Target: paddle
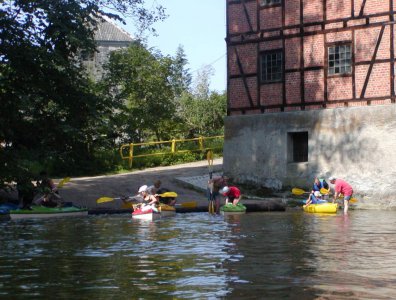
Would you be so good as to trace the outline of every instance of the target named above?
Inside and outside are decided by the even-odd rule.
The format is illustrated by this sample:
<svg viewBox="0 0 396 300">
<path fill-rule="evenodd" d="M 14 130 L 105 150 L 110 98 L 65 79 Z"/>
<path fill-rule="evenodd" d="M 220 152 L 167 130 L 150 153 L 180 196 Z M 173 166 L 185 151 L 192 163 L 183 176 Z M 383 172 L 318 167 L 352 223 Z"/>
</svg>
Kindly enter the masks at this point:
<svg viewBox="0 0 396 300">
<path fill-rule="evenodd" d="M 208 166 L 209 174 L 209 182 L 208 186 L 209 192 L 209 202 L 208 211 L 210 214 L 214 214 L 215 212 L 214 201 L 214 197 L 213 193 L 214 183 L 212 182 L 213 168 L 213 152 L 212 150 L 208 150 L 207 155 Z"/>
<path fill-rule="evenodd" d="M 58 184 L 57 188 L 59 189 L 63 187 L 64 185 L 64 184 L 68 183 L 71 179 L 70 177 L 66 177 L 62 179 Z"/>
<path fill-rule="evenodd" d="M 329 194 L 330 196 L 330 189 L 326 189 L 322 188 L 321 190 L 320 188 L 320 193 L 324 195 L 328 195 Z M 350 203 L 354 203 L 358 202 L 358 199 L 357 199 L 353 197 L 353 199 L 352 197 L 349 201 Z M 339 197 L 339 198 L 343 198 L 343 197 L 342 193 Z"/>
<path fill-rule="evenodd" d="M 123 198 L 119 197 L 102 197 L 96 200 L 97 203 L 103 203 L 110 202 L 116 200 L 120 200 Z M 166 193 L 158 194 L 158 196 L 166 198 L 167 197 L 176 198 L 178 196 L 177 193 L 173 192 L 164 192 Z M 133 198 L 132 196 L 131 198 Z"/>
<path fill-rule="evenodd" d="M 307 192 L 302 189 L 298 188 L 293 188 L 292 191 L 293 194 L 299 196 L 304 194 L 308 194 L 311 192 Z"/>
<path fill-rule="evenodd" d="M 190 202 L 178 203 L 174 205 L 178 207 L 179 206 L 185 208 L 195 208 L 197 207 L 197 203 L 196 201 L 192 201 Z"/>
</svg>

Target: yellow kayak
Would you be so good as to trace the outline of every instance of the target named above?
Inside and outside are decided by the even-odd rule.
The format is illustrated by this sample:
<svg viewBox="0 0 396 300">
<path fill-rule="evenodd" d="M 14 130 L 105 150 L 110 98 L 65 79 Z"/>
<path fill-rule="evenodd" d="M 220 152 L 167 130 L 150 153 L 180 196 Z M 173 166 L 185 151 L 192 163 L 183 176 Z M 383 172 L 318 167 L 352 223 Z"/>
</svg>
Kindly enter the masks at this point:
<svg viewBox="0 0 396 300">
<path fill-rule="evenodd" d="M 321 204 L 317 204 L 303 205 L 303 208 L 305 212 L 312 213 L 335 213 L 337 212 L 338 204 L 336 203 L 325 203 Z"/>
</svg>

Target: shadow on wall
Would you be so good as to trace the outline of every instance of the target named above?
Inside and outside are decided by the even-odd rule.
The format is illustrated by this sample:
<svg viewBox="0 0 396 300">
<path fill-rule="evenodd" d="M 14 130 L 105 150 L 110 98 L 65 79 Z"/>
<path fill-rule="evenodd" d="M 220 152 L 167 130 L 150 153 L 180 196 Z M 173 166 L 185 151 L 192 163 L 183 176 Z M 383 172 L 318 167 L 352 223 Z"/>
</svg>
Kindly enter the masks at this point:
<svg viewBox="0 0 396 300">
<path fill-rule="evenodd" d="M 309 135 L 309 150 L 310 156 L 307 172 L 301 172 L 302 176 L 310 178 L 301 178 L 311 185 L 314 175 L 322 175 L 326 176 L 337 173 L 351 183 L 358 192 L 362 183 L 360 170 L 367 170 L 368 166 L 365 159 L 380 151 L 377 139 L 371 138 L 367 131 L 366 122 L 362 121 L 363 116 L 352 112 L 352 108 L 328 109 L 322 110 L 325 106 L 326 92 L 330 100 L 348 99 L 353 97 L 351 77 L 348 78 L 350 87 L 342 92 L 335 90 L 344 84 L 343 80 L 335 81 L 331 84 L 324 84 L 326 68 L 324 68 L 326 51 L 326 37 L 318 35 L 314 38 L 307 38 L 304 47 L 304 63 L 300 66 L 311 69 L 304 72 L 304 79 L 301 83 L 304 87 L 304 102 L 316 102 L 318 103 L 304 108 L 318 114 L 318 118 L 314 118 L 313 122 L 299 125 L 301 129 L 309 128 L 313 130 L 314 136 Z M 234 182 L 253 182 L 259 185 L 276 189 L 282 188 L 281 180 L 284 175 L 280 170 L 279 164 L 285 164 L 286 153 L 269 153 L 269 155 L 264 155 L 268 143 L 274 151 L 287 149 L 287 141 L 286 134 L 277 127 L 270 124 L 265 124 L 266 132 L 262 135 L 259 121 L 251 125 L 251 131 L 229 124 L 232 134 L 228 139 L 239 139 L 245 141 L 238 144 L 239 149 L 234 149 L 232 166 L 226 167 L 235 175 Z M 335 14 L 343 15 L 351 11 L 350 2 L 344 1 L 332 1 L 328 8 Z M 337 32 L 327 35 L 327 40 L 341 42 L 350 40 L 347 33 Z M 318 20 L 323 16 L 316 14 L 304 15 L 306 20 Z M 364 56 L 371 56 L 372 50 L 364 48 Z M 241 157 L 246 153 L 250 154 L 251 158 Z M 269 169 L 265 173 L 261 172 L 263 168 Z M 359 96 L 358 89 L 355 94 Z M 261 134 L 253 134 L 257 131 Z M 294 128 L 294 124 L 289 125 Z"/>
<path fill-rule="evenodd" d="M 365 128 L 361 119 L 356 115 L 349 113 L 344 115 L 345 109 L 330 109 L 325 112 L 330 115 L 325 117 L 333 121 L 331 123 L 332 126 L 328 128 L 323 128 L 322 124 L 318 121 L 315 125 L 315 131 L 320 133 L 316 146 L 315 153 L 318 155 L 322 155 L 324 160 L 328 162 L 335 161 L 335 165 L 330 165 L 334 168 L 338 167 L 346 172 L 353 163 L 353 169 L 357 169 L 364 170 L 367 166 L 365 158 L 367 158 L 374 153 L 378 153 L 379 149 L 377 140 L 371 139 L 364 134 Z M 317 168 L 316 170 L 320 172 Z"/>
</svg>

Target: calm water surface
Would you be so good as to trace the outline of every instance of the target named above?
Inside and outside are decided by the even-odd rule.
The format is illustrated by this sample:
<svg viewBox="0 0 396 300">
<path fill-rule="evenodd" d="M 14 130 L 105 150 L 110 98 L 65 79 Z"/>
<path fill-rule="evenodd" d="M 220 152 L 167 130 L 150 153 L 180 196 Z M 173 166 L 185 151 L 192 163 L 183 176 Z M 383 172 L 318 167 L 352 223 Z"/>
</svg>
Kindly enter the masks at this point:
<svg viewBox="0 0 396 300">
<path fill-rule="evenodd" d="M 223 299 L 396 299 L 396 211 L 351 211 L 349 216 L 306 214 L 300 211 L 289 212 L 255 213 L 231 217 L 211 216 L 205 213 L 177 214 L 174 218 L 159 220 L 154 222 L 131 220 L 129 215 L 110 215 L 58 220 L 8 221 L 0 223 L 0 299 Z"/>
</svg>

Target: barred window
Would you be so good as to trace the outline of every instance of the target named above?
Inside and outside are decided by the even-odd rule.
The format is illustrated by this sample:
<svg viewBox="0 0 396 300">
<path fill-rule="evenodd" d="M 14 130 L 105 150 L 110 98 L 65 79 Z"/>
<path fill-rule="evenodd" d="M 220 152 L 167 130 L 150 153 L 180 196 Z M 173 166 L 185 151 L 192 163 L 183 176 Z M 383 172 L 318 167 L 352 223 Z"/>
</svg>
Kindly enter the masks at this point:
<svg viewBox="0 0 396 300">
<path fill-rule="evenodd" d="M 352 71 L 352 60 L 351 45 L 340 45 L 336 46 L 332 46 L 328 48 L 328 75 L 345 74 L 350 74 Z"/>
<path fill-rule="evenodd" d="M 267 6 L 277 4 L 281 4 L 281 0 L 260 0 L 260 6 Z"/>
<path fill-rule="evenodd" d="M 261 82 L 267 83 L 270 82 L 277 82 L 282 81 L 282 68 L 283 54 L 282 50 L 276 50 L 274 51 L 264 52 L 261 56 Z"/>
</svg>

